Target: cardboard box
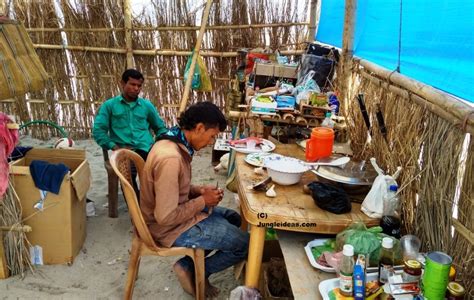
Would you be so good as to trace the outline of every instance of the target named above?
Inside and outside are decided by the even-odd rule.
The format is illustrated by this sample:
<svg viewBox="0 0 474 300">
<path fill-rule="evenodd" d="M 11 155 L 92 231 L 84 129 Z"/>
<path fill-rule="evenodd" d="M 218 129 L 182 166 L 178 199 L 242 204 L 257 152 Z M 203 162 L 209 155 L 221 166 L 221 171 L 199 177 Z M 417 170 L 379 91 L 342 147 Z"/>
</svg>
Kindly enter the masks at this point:
<svg viewBox="0 0 474 300">
<path fill-rule="evenodd" d="M 274 86 L 277 81 L 288 83 L 296 86 L 297 78 L 297 66 L 287 66 L 271 63 L 273 64 L 256 63 L 254 71 L 255 71 L 254 88 L 258 87 L 262 89 L 267 87 Z"/>
<path fill-rule="evenodd" d="M 274 98 L 268 97 L 273 100 L 270 102 L 264 102 L 257 100 L 260 98 L 256 97 L 253 97 L 251 101 L 251 112 L 255 114 L 272 115 L 276 115 L 277 102 L 272 99 Z"/>
<path fill-rule="evenodd" d="M 22 218 L 27 218 L 25 224 L 32 227 L 32 232 L 27 233 L 27 237 L 32 246 L 38 245 L 42 247 L 43 259 L 43 264 L 56 264 L 71 263 L 82 247 L 86 236 L 86 194 L 90 186 L 90 170 L 84 150 L 40 149 L 31 149 L 24 158 L 15 161 L 10 164 L 10 170 L 13 180 L 13 185 L 19 197 L 22 207 Z M 42 212 L 32 207 L 40 200 L 40 191 L 35 185 L 31 175 L 29 166 L 33 160 L 43 160 L 54 164 L 61 163 L 65 164 L 70 170 L 65 176 L 61 184 L 59 194 L 48 192 L 44 200 L 44 208 Z"/>
<path fill-rule="evenodd" d="M 297 66 L 287 66 L 274 63 L 268 64 L 260 63 L 256 63 L 255 66 L 255 74 L 256 76 L 260 75 L 265 76 L 281 78 L 291 78 L 296 79 L 297 77 Z"/>
</svg>

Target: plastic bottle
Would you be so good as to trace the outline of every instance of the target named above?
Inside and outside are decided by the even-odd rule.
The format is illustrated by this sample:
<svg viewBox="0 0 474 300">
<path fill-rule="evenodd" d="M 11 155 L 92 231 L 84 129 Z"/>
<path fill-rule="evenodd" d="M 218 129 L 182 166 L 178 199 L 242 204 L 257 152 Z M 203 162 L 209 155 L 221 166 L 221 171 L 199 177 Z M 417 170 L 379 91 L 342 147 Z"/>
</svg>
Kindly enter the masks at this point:
<svg viewBox="0 0 474 300">
<path fill-rule="evenodd" d="M 339 282 L 339 286 L 341 294 L 345 296 L 352 296 L 353 292 L 353 282 L 354 260 L 354 249 L 352 245 L 348 244 L 343 246 L 343 255 L 342 262 L 340 270 Z"/>
<path fill-rule="evenodd" d="M 397 194 L 398 186 L 396 185 L 390 185 L 387 193 L 383 200 L 383 214 L 380 222 L 380 226 L 382 227 L 384 233 L 388 235 L 392 236 L 398 239 L 400 238 L 401 224 L 398 211 L 399 207 L 399 199 Z"/>
<path fill-rule="evenodd" d="M 340 102 L 339 102 L 337 97 L 335 93 L 330 92 L 328 93 L 329 97 L 328 103 L 330 107 L 332 112 L 336 115 L 338 115 L 339 111 Z"/>
<path fill-rule="evenodd" d="M 379 276 L 378 279 L 380 286 L 388 282 L 388 277 L 393 273 L 394 259 L 393 239 L 386 237 L 382 239 L 382 247 L 380 255 L 380 259 L 378 269 Z"/>
<path fill-rule="evenodd" d="M 324 127 L 317 127 L 312 130 L 310 139 L 306 143 L 306 160 L 312 162 L 324 157 L 329 157 L 332 153 L 333 146 L 334 142 L 334 130 L 330 128 Z"/>
<path fill-rule="evenodd" d="M 325 114 L 325 118 L 321 124 L 322 128 L 323 127 L 333 128 L 334 126 L 334 122 L 335 121 L 331 120 L 332 113 L 331 112 L 328 112 Z"/>
</svg>

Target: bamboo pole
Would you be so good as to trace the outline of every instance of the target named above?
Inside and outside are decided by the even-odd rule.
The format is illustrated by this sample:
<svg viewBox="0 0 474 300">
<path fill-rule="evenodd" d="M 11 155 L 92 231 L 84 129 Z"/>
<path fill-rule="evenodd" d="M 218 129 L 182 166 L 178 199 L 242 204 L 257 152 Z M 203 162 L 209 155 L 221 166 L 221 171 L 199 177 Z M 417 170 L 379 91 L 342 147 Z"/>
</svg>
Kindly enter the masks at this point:
<svg viewBox="0 0 474 300">
<path fill-rule="evenodd" d="M 342 64 L 341 68 L 342 72 L 341 80 L 344 110 L 347 111 L 350 97 L 350 90 L 351 82 L 350 82 L 352 70 L 353 44 L 354 40 L 355 22 L 356 18 L 355 14 L 357 6 L 357 0 L 346 0 L 345 6 L 344 25 L 343 34 L 342 59 Z"/>
<path fill-rule="evenodd" d="M 442 110 L 449 112 L 455 116 L 460 123 L 465 122 L 467 126 L 474 127 L 474 107 L 466 103 L 451 95 L 420 82 L 400 74 L 381 67 L 363 59 L 355 58 L 359 60 L 360 65 L 369 71 L 374 73 L 379 77 L 404 89 L 425 99 L 429 102 L 440 108 Z"/>
<path fill-rule="evenodd" d="M 307 26 L 311 24 L 307 22 L 292 22 L 290 23 L 281 23 L 259 24 L 228 25 L 224 25 L 208 26 L 207 29 L 210 30 L 221 30 L 244 29 L 258 29 L 265 28 L 282 27 L 303 26 Z M 118 32 L 123 31 L 126 29 L 117 27 L 115 28 L 26 28 L 27 32 L 94 32 Z M 134 31 L 195 31 L 200 29 L 200 26 L 159 26 L 157 27 L 132 27 L 131 30 Z"/>
<path fill-rule="evenodd" d="M 64 46 L 60 45 L 38 44 L 34 44 L 35 49 L 63 50 L 94 52 L 112 53 L 121 54 L 125 54 L 126 50 L 122 49 L 108 48 L 95 47 L 81 46 Z M 155 56 L 159 55 L 164 56 L 187 56 L 191 55 L 192 51 L 185 51 L 163 50 L 155 49 L 157 50 L 132 50 L 133 55 Z M 237 52 L 224 52 L 208 51 L 204 51 L 199 54 L 205 57 L 236 57 L 240 54 Z M 283 55 L 301 55 L 306 52 L 303 50 L 283 50 L 279 52 Z"/>
<path fill-rule="evenodd" d="M 0 279 L 4 279 L 9 277 L 9 271 L 7 262 L 5 254 L 4 245 L 3 234 L 1 230 L 0 232 Z"/>
<path fill-rule="evenodd" d="M 129 69 L 133 67 L 133 54 L 131 34 L 132 23 L 131 8 L 130 0 L 124 0 L 124 18 L 125 34 L 126 56 L 126 63 L 127 69 Z"/>
<path fill-rule="evenodd" d="M 463 236 L 471 245 L 474 245 L 474 233 L 467 228 L 461 223 L 456 219 L 452 218 L 453 227 L 455 228 L 457 232 Z"/>
<path fill-rule="evenodd" d="M 194 49 L 194 53 L 188 74 L 188 78 L 187 78 L 179 110 L 178 115 L 183 112 L 184 112 L 189 95 L 191 87 L 194 72 L 198 55 L 200 55 L 200 50 L 204 34 L 208 20 L 210 9 L 212 4 L 212 0 L 208 0 L 204 11 L 200 29 L 198 36 L 198 41 L 197 39 L 196 45 Z"/>
<path fill-rule="evenodd" d="M 437 115 L 447 121 L 457 125 L 461 124 L 461 120 L 460 120 L 454 115 L 449 111 L 444 110 L 443 108 L 436 105 L 417 95 L 410 92 L 406 90 L 393 85 L 389 83 L 385 80 L 382 80 L 369 73 L 366 71 L 361 71 L 361 76 L 366 79 L 398 95 L 405 99 L 412 101 L 421 106 L 427 108 L 431 112 Z M 474 134 L 474 126 L 467 124 L 466 127 L 466 132 L 470 133 L 471 135 Z"/>
<path fill-rule="evenodd" d="M 317 0 L 311 0 L 310 7 L 310 17 L 308 29 L 309 29 L 307 40 L 310 43 L 315 41 L 316 27 L 316 20 L 317 4 Z"/>
</svg>

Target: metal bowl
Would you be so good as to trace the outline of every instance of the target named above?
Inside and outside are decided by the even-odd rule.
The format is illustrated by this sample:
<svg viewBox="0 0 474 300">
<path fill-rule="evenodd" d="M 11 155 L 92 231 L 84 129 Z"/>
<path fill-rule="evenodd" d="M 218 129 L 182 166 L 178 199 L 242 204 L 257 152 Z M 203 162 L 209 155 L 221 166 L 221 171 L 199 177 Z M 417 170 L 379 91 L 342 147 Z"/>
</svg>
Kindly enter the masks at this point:
<svg viewBox="0 0 474 300">
<path fill-rule="evenodd" d="M 319 166 L 312 171 L 317 175 L 319 181 L 332 184 L 342 188 L 350 195 L 355 195 L 367 193 L 370 189 L 377 175 L 378 175 L 371 164 L 360 161 L 352 160 L 343 167 Z M 327 159 L 332 160 L 339 157 L 339 156 L 334 155 Z M 323 159 L 319 160 L 323 162 Z"/>
</svg>

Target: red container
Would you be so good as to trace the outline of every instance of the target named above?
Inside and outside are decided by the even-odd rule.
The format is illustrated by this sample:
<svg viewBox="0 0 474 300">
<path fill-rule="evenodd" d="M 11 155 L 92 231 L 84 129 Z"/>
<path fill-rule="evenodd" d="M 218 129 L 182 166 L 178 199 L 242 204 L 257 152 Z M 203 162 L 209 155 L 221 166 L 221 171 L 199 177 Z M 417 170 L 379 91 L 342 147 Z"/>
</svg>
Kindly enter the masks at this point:
<svg viewBox="0 0 474 300">
<path fill-rule="evenodd" d="M 329 157 L 332 153 L 334 141 L 334 130 L 330 128 L 324 127 L 317 127 L 312 130 L 311 137 L 306 144 L 306 161 L 312 162 L 324 157 Z"/>
</svg>

